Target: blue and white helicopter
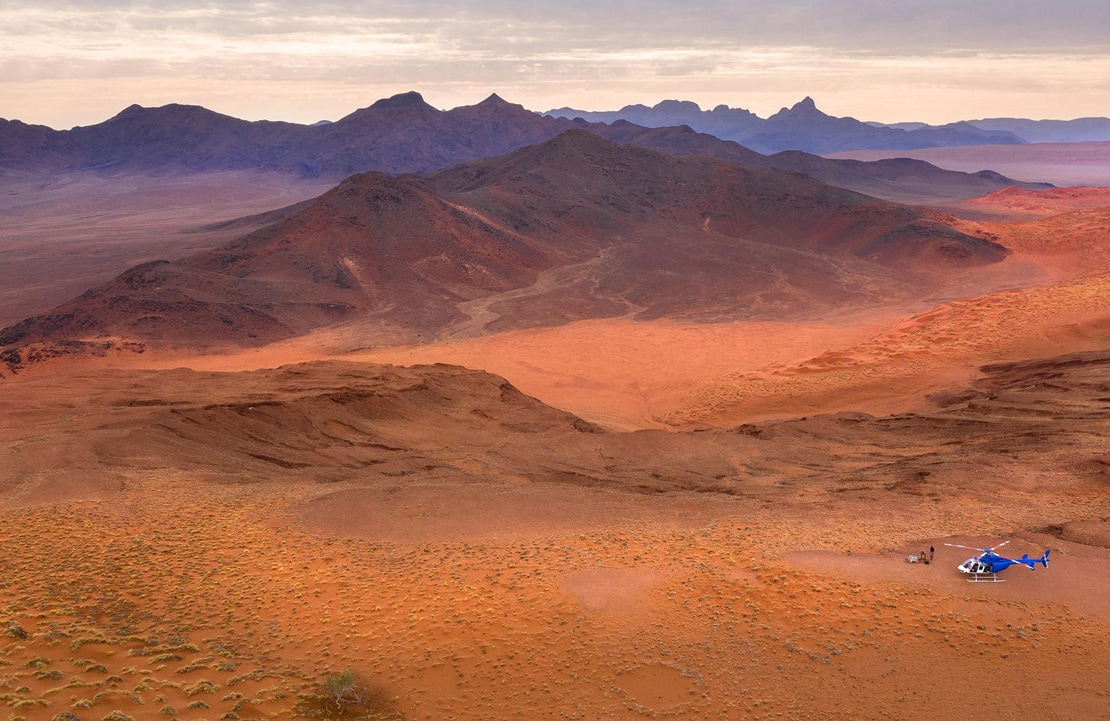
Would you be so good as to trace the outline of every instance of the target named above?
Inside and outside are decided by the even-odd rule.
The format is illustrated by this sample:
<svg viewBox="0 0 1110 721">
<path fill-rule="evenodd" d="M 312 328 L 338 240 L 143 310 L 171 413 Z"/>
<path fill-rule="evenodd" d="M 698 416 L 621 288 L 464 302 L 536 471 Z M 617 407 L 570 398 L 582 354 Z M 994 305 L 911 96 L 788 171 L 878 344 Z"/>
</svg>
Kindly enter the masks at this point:
<svg viewBox="0 0 1110 721">
<path fill-rule="evenodd" d="M 1011 559 L 995 553 L 995 549 L 1005 545 L 1011 541 L 1005 541 L 991 548 L 983 549 L 948 543 L 944 545 L 959 548 L 980 551 L 980 554 L 965 561 L 957 567 L 960 572 L 971 576 L 968 582 L 1002 582 L 1006 579 L 997 579 L 997 574 L 1013 565 L 1021 564 L 1033 571 L 1038 563 L 1047 568 L 1050 550 L 1046 549 L 1043 555 L 1039 558 L 1029 558 L 1028 554 L 1024 554 L 1020 559 Z"/>
</svg>

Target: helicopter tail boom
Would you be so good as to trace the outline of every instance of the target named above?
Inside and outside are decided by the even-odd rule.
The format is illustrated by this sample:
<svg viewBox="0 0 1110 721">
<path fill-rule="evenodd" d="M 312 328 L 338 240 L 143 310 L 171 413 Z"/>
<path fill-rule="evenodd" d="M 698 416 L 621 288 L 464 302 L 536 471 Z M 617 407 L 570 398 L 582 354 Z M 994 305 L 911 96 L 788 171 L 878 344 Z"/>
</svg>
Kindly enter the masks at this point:
<svg viewBox="0 0 1110 721">
<path fill-rule="evenodd" d="M 1022 564 L 1035 571 L 1035 564 L 1040 563 L 1043 567 L 1047 568 L 1048 565 L 1050 549 L 1046 549 L 1043 555 L 1039 558 L 1029 558 L 1027 554 L 1024 554 L 1017 562 Z"/>
</svg>

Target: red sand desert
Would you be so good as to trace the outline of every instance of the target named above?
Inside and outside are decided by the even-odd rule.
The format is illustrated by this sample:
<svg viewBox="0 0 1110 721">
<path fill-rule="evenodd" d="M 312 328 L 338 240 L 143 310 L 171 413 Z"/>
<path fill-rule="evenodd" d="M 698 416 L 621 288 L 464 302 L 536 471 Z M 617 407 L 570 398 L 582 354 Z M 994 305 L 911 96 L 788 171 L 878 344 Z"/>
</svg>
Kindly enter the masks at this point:
<svg viewBox="0 0 1110 721">
<path fill-rule="evenodd" d="M 198 354 L 172 348 L 47 359 L 0 378 L 0 695 L 8 718 L 288 718 L 328 708 L 320 689 L 328 675 L 351 668 L 369 691 L 357 711 L 371 718 L 1087 719 L 1110 718 L 1110 413 L 1110 310 L 1109 204 L 1047 195 L 982 199 L 1016 215 L 1006 221 L 964 220 L 970 230 L 993 233 L 1013 254 L 983 275 L 953 275 L 935 298 L 782 322 L 689 323 L 608 319 L 388 348 L 368 348 L 358 328 L 337 326 L 256 349 Z M 944 544 L 986 547 L 1007 539 L 1013 556 L 1053 549 L 1050 568 L 1007 570 L 1004 584 L 969 584 L 954 568 L 971 554 Z M 156 218 L 163 230 L 195 224 L 196 212 L 184 210 L 178 219 Z M 908 564 L 905 556 L 933 546 L 932 564 Z M 30 214 L 22 222 L 45 229 L 46 218 Z M 53 208 L 61 228 L 79 221 Z M 1039 365 L 1022 360 L 1068 355 Z"/>
</svg>

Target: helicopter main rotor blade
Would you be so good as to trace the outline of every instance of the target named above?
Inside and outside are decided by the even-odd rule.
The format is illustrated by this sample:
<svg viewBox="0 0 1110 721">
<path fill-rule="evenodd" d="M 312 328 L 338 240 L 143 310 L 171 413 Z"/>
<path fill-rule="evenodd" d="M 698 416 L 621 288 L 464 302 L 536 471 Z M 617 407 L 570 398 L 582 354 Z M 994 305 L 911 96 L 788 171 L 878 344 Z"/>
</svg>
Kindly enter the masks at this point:
<svg viewBox="0 0 1110 721">
<path fill-rule="evenodd" d="M 944 545 L 954 547 L 978 551 L 985 554 L 991 553 L 996 549 L 1008 544 L 1011 540 L 1007 540 L 989 548 L 979 548 L 966 546 L 958 544 L 945 543 Z"/>
<path fill-rule="evenodd" d="M 966 546 L 958 544 L 944 543 L 944 545 L 952 547 L 960 548 L 968 550 L 978 551 L 983 553 L 987 553 L 991 549 L 985 549 Z"/>
</svg>

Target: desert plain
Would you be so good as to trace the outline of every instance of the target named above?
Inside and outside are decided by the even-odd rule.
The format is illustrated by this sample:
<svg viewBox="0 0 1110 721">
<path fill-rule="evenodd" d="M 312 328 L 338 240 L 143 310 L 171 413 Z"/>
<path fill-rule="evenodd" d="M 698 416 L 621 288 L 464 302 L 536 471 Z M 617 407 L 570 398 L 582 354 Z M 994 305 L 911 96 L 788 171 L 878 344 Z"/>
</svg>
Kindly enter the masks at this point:
<svg viewBox="0 0 1110 721">
<path fill-rule="evenodd" d="M 946 208 L 969 233 L 988 234 L 1010 251 L 1001 263 L 939 278 L 933 296 L 790 319 L 702 323 L 617 317 L 388 346 L 369 343 L 359 326 L 341 324 L 252 349 L 118 346 L 3 366 L 0 381 L 0 696 L 8 719 L 261 719 L 305 716 L 425 719 L 1099 719 L 1110 713 L 1110 189 L 1067 188 L 1047 191 L 1006 190 Z M 88 176 L 48 189 L 21 184 L 3 200 L 1 317 L 6 324 L 45 310 L 127 265 L 214 246 L 267 220 L 258 214 L 316 196 L 326 188 L 299 180 L 227 174 L 215 181 L 107 183 Z M 1007 570 L 1001 583 L 969 584 L 955 566 L 974 553 L 948 544 L 985 548 L 1006 540 L 1009 555 L 1052 553 L 1049 568 Z M 364 704 L 330 707 L 321 684 L 347 668 L 360 678 Z M 66 237 L 50 251 L 97 262 L 45 263 L 43 238 Z M 931 547 L 933 562 L 909 564 L 906 557 Z"/>
</svg>

